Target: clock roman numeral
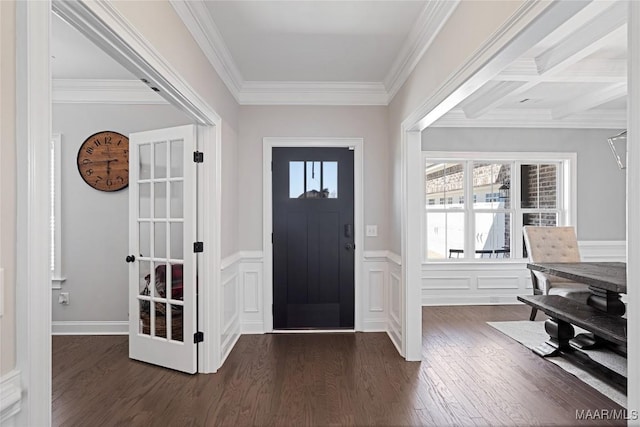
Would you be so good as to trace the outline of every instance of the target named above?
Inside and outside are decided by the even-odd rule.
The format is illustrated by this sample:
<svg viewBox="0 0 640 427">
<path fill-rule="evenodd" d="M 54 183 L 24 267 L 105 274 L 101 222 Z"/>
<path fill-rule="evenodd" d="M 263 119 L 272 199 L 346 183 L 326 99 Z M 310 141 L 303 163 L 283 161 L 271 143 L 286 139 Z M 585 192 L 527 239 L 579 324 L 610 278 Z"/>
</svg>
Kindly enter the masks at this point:
<svg viewBox="0 0 640 427">
<path fill-rule="evenodd" d="M 87 147 L 85 151 L 90 155 L 93 154 L 94 149 L 91 147 Z"/>
</svg>

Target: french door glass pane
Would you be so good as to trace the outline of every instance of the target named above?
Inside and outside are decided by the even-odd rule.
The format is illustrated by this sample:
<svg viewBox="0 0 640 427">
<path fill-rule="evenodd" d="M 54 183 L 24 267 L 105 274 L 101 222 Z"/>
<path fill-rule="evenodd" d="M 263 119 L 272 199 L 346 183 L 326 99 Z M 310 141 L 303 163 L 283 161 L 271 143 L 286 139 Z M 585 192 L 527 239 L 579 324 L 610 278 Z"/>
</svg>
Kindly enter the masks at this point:
<svg viewBox="0 0 640 427">
<path fill-rule="evenodd" d="M 166 218 L 166 211 L 167 197 L 166 182 L 154 182 L 154 218 Z"/>
<path fill-rule="evenodd" d="M 487 162 L 482 163 L 478 162 L 474 162 L 472 172 L 474 209 L 485 209 L 510 208 L 510 193 L 511 171 L 511 164 L 507 164 Z"/>
<path fill-rule="evenodd" d="M 170 183 L 170 218 L 183 218 L 183 181 L 174 181 Z"/>
<path fill-rule="evenodd" d="M 150 222 L 146 221 L 140 221 L 139 224 L 139 248 L 141 257 L 151 257 L 150 248 Z"/>
<path fill-rule="evenodd" d="M 139 184 L 139 218 L 150 218 L 150 200 L 151 194 L 150 190 L 151 186 L 147 183 Z"/>
<path fill-rule="evenodd" d="M 464 213 L 456 213 L 428 212 L 426 224 L 427 230 L 427 259 L 461 258 L 464 251 Z"/>
<path fill-rule="evenodd" d="M 475 214 L 475 258 L 509 258 L 510 250 L 511 215 L 508 213 L 496 212 L 498 213 L 479 213 Z"/>
<path fill-rule="evenodd" d="M 170 176 L 174 178 L 184 177 L 184 159 L 183 150 L 184 142 L 181 140 L 174 140 L 170 142 Z"/>
<path fill-rule="evenodd" d="M 425 170 L 425 194 L 426 206 L 428 209 L 439 208 L 464 208 L 464 163 L 460 162 L 455 162 L 451 163 L 447 162 L 434 163 L 426 161 Z"/>
<path fill-rule="evenodd" d="M 170 258 L 182 260 L 184 252 L 183 251 L 183 223 L 179 222 L 170 223 Z"/>
<path fill-rule="evenodd" d="M 167 258 L 166 242 L 167 230 L 166 231 L 167 225 L 165 222 L 155 222 L 154 225 L 154 258 Z"/>
<path fill-rule="evenodd" d="M 167 167 L 168 163 L 167 154 L 167 142 L 159 142 L 154 145 L 154 179 L 161 179 L 167 177 Z"/>
<path fill-rule="evenodd" d="M 139 286 L 138 293 L 141 295 L 149 295 L 150 290 L 148 286 L 150 279 L 151 279 L 150 274 L 151 270 L 149 261 L 139 261 Z"/>
<path fill-rule="evenodd" d="M 139 179 L 142 180 L 150 179 L 151 177 L 150 173 L 151 169 L 151 145 L 149 144 L 139 145 Z"/>
<path fill-rule="evenodd" d="M 183 342 L 183 337 L 184 333 L 183 328 L 183 307 L 179 305 L 171 305 L 171 321 L 172 325 L 171 330 L 171 340 Z"/>
</svg>

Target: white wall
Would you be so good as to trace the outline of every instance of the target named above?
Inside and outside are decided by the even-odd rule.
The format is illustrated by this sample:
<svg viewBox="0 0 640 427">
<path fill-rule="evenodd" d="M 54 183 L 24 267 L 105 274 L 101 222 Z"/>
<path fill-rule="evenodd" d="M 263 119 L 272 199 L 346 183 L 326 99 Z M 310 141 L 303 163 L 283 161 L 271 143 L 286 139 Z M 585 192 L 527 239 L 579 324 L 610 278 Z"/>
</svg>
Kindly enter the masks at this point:
<svg viewBox="0 0 640 427">
<path fill-rule="evenodd" d="M 262 137 L 364 137 L 364 224 L 378 224 L 378 237 L 365 238 L 365 250 L 383 250 L 388 248 L 390 195 L 389 193 L 387 112 L 385 107 L 293 106 L 242 106 L 240 110 L 238 160 L 239 234 L 240 250 L 262 250 Z"/>
<path fill-rule="evenodd" d="M 618 130 L 549 129 L 479 128 L 445 128 L 431 127 L 422 132 L 422 151 L 515 152 L 577 152 L 577 227 L 578 239 L 582 241 L 626 241 L 626 176 L 624 170 L 620 170 L 614 160 L 607 142 L 607 138 L 618 133 Z"/>
<path fill-rule="evenodd" d="M 16 162 L 15 105 L 15 3 L 3 1 L 0 4 L 0 163 L 0 242 L 0 267 L 3 271 L 4 277 L 3 289 L 0 289 L 0 310 L 1 314 L 0 319 L 0 378 L 15 367 L 15 312 L 16 242 Z"/>
<path fill-rule="evenodd" d="M 389 105 L 390 163 L 392 194 L 391 228 L 389 249 L 397 253 L 401 253 L 401 146 L 401 123 L 411 114 L 449 78 L 467 58 L 474 54 L 483 43 L 493 35 L 496 31 L 524 2 L 518 0 L 511 1 L 464 1 L 460 3 L 399 91 Z"/>
<path fill-rule="evenodd" d="M 66 279 L 60 291 L 52 291 L 52 321 L 57 322 L 115 321 L 128 321 L 128 265 L 124 261 L 129 252 L 128 235 L 128 188 L 115 192 L 104 192 L 93 189 L 84 182 L 78 172 L 76 161 L 78 149 L 87 137 L 101 130 L 111 130 L 124 134 L 191 123 L 190 119 L 171 105 L 105 105 L 53 104 L 53 132 L 61 134 L 62 141 L 61 162 L 62 256 L 62 274 Z M 70 305 L 58 305 L 58 293 L 62 291 L 70 293 Z M 60 325 L 54 323 L 54 333 Z"/>
</svg>

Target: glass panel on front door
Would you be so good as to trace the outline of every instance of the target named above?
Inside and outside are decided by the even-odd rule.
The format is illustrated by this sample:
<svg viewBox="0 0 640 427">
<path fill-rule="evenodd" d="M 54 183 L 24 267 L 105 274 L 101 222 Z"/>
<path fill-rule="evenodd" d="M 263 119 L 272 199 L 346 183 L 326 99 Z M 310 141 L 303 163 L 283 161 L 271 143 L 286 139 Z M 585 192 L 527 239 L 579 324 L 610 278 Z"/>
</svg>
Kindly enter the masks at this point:
<svg viewBox="0 0 640 427">
<path fill-rule="evenodd" d="M 334 199 L 338 198 L 338 162 L 334 161 L 291 161 L 289 164 L 289 198 L 297 198 L 302 199 L 317 198 Z"/>
</svg>

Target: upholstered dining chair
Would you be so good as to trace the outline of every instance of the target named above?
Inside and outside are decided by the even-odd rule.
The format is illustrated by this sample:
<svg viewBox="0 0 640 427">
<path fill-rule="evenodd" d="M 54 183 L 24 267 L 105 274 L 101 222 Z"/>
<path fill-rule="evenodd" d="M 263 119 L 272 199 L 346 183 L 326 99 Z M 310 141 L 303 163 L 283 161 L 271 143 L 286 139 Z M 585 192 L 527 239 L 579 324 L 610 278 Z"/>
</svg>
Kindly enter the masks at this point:
<svg viewBox="0 0 640 427">
<path fill-rule="evenodd" d="M 528 257 L 529 263 L 556 262 L 580 262 L 581 260 L 577 239 L 574 227 L 532 226 L 525 226 L 523 230 L 525 245 Z M 558 295 L 578 300 L 586 303 L 590 293 L 587 285 L 559 277 L 547 275 L 541 272 L 531 270 L 531 275 L 534 295 Z M 530 320 L 534 321 L 538 309 L 532 308 Z"/>
</svg>

